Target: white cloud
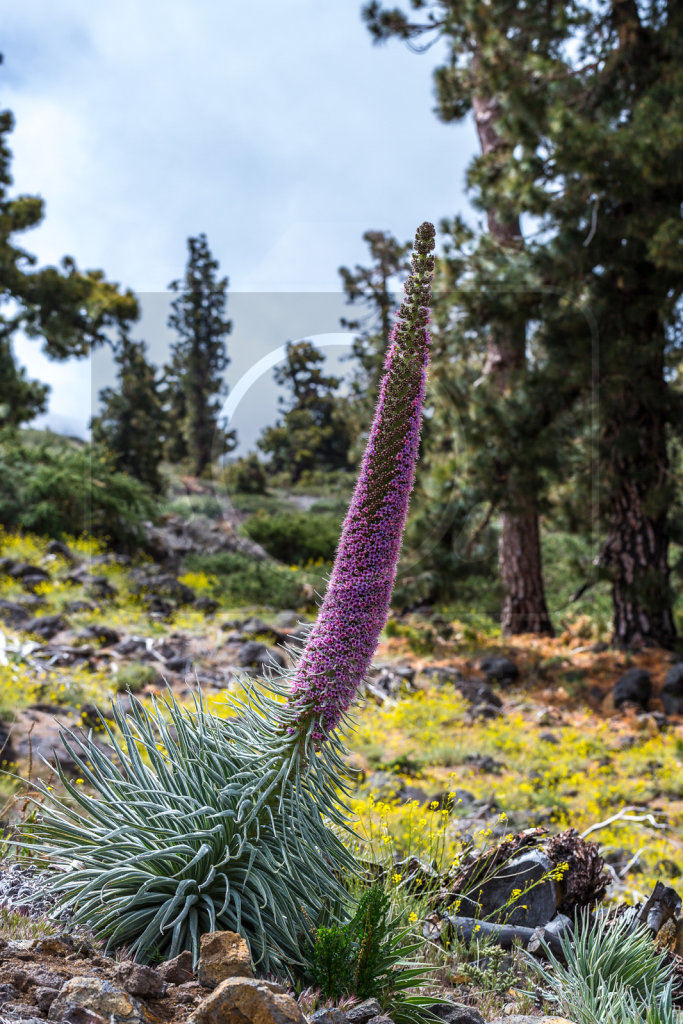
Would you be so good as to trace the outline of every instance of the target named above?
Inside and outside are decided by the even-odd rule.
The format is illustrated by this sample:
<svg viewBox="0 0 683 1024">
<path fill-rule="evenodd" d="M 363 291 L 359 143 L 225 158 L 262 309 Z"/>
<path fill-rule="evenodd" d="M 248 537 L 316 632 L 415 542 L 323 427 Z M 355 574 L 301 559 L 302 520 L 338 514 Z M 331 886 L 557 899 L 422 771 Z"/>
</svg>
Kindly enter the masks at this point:
<svg viewBox="0 0 683 1024">
<path fill-rule="evenodd" d="M 439 51 L 420 58 L 396 43 L 374 48 L 360 18 L 359 5 L 322 4 L 317 0 L 258 0 L 253 4 L 218 4 L 213 0 L 119 0 L 114 4 L 93 4 L 86 0 L 36 0 L 4 11 L 4 102 L 16 115 L 13 170 L 18 191 L 42 193 L 47 205 L 45 223 L 26 237 L 25 245 L 47 263 L 69 252 L 82 267 L 102 267 L 111 279 L 142 293 L 159 293 L 184 270 L 187 236 L 205 231 L 233 291 L 338 291 L 337 267 L 366 261 L 362 231 L 381 228 L 407 240 L 420 222 L 463 211 L 464 170 L 475 145 L 471 126 L 442 126 L 433 115 L 431 73 Z M 63 401 L 76 403 L 79 370 L 63 372 L 48 363 L 40 375 L 53 383 L 52 411 Z"/>
</svg>

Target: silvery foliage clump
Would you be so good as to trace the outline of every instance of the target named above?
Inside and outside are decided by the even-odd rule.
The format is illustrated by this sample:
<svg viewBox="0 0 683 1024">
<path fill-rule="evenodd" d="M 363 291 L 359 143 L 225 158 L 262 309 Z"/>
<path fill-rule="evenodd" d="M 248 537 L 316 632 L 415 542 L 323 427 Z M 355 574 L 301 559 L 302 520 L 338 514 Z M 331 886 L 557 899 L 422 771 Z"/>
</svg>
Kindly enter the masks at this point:
<svg viewBox="0 0 683 1024">
<path fill-rule="evenodd" d="M 66 796 L 58 797 L 42 783 L 38 820 L 20 827 L 34 854 L 43 854 L 53 871 L 47 884 L 63 906 L 73 909 L 72 925 L 86 925 L 112 949 L 124 945 L 139 962 L 170 958 L 189 948 L 197 961 L 201 934 L 216 930 L 233 930 L 247 936 L 253 960 L 263 971 L 286 972 L 301 962 L 312 924 L 334 922 L 344 897 L 339 874 L 353 869 L 353 860 L 337 834 L 347 825 L 338 790 L 343 769 L 340 741 L 332 736 L 317 753 L 311 739 L 286 732 L 287 708 L 279 698 L 253 689 L 244 703 L 232 698 L 237 714 L 225 719 L 209 712 L 199 696 L 193 709 L 181 708 L 170 691 L 149 708 L 134 700 L 127 714 L 118 701 L 112 704 L 115 730 L 105 718 L 100 719 L 112 751 L 104 754 L 93 738 L 64 730 L 63 741 L 93 795 L 56 765 Z"/>
<path fill-rule="evenodd" d="M 604 915 L 593 921 L 586 912 L 577 919 L 574 935 L 567 933 L 561 938 L 562 958 L 558 959 L 545 947 L 548 968 L 529 956 L 529 962 L 542 980 L 547 990 L 545 995 L 559 1011 L 578 1024 L 633 1024 L 636 1020 L 646 1024 L 683 1024 L 683 1014 L 673 1006 L 674 985 L 666 955 L 654 945 L 650 931 L 643 924 L 633 928 L 631 921 L 626 918 L 610 920 Z"/>
</svg>

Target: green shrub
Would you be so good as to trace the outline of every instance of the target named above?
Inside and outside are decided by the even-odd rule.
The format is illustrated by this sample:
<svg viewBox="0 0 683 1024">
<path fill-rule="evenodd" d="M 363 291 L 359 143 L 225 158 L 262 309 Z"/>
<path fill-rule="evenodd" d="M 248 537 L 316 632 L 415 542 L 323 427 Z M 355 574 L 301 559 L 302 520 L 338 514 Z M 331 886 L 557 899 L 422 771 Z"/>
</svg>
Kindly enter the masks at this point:
<svg viewBox="0 0 683 1024">
<path fill-rule="evenodd" d="M 249 515 L 261 511 L 272 514 L 291 510 L 291 505 L 281 497 L 270 493 L 263 494 L 230 492 L 228 496 L 229 502 L 236 511 Z"/>
<path fill-rule="evenodd" d="M 258 562 L 242 554 L 222 552 L 215 554 L 194 553 L 187 556 L 184 563 L 186 569 L 192 572 L 205 572 L 207 576 L 217 578 L 211 592 L 224 606 L 252 604 L 261 605 L 266 604 L 278 608 L 297 608 L 306 603 L 301 574 L 271 562 Z"/>
<path fill-rule="evenodd" d="M 332 496 L 318 500 L 310 507 L 309 512 L 314 515 L 318 515 L 322 513 L 331 513 L 337 516 L 338 524 L 342 522 L 348 510 L 350 502 L 350 496 L 341 495 L 337 496 Z"/>
<path fill-rule="evenodd" d="M 225 466 L 224 481 L 229 493 L 236 492 L 243 494 L 265 494 L 267 487 L 267 480 L 264 468 L 256 455 L 252 453 Z"/>
<path fill-rule="evenodd" d="M 309 562 L 323 561 L 328 562 L 333 560 L 339 535 L 340 517 L 334 512 L 324 512 L 320 513 L 293 511 L 270 515 L 260 510 L 243 524 L 243 530 L 252 539 L 261 545 L 273 557 L 286 564 L 304 565 Z"/>
<path fill-rule="evenodd" d="M 353 918 L 345 924 L 319 928 L 308 952 L 308 980 L 321 991 L 323 997 L 337 1002 L 345 997 L 354 996 L 361 1000 L 375 997 L 396 1022 L 424 1020 L 424 1006 L 435 1001 L 433 996 L 408 995 L 408 990 L 433 982 L 426 967 L 411 961 L 411 956 L 424 945 L 412 937 L 410 929 L 403 924 L 403 915 L 391 915 L 391 898 L 379 883 L 361 895 Z"/>
<path fill-rule="evenodd" d="M 406 639 L 412 652 L 419 656 L 428 656 L 433 654 L 437 640 L 437 635 L 433 628 L 429 626 L 418 628 L 412 625 L 401 623 L 394 619 L 389 619 L 385 627 L 386 634 L 390 637 L 398 637 Z"/>
<path fill-rule="evenodd" d="M 194 515 L 203 515 L 210 519 L 220 519 L 224 512 L 224 506 L 220 499 L 213 495 L 206 494 L 178 496 L 166 506 L 168 511 L 188 518 Z"/>
<path fill-rule="evenodd" d="M 9 529 L 20 529 L 55 538 L 85 532 L 105 540 L 118 549 L 133 549 L 143 538 L 143 522 L 155 516 L 156 504 L 149 488 L 126 474 L 114 471 L 110 454 L 93 445 L 71 443 L 62 438 L 48 436 L 40 441 L 25 443 L 20 435 L 5 433 L 0 438 L 0 523 Z"/>
<path fill-rule="evenodd" d="M 160 676 L 154 666 L 138 662 L 122 666 L 118 671 L 115 678 L 116 691 L 122 693 L 127 691 L 138 693 L 147 686 L 160 682 Z"/>
</svg>

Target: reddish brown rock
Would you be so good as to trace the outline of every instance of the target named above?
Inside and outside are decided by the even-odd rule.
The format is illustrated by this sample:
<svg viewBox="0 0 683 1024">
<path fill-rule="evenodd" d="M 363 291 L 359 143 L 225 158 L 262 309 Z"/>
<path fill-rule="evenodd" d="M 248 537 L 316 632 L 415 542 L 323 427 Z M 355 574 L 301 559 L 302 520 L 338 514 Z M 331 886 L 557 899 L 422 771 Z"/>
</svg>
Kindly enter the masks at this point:
<svg viewBox="0 0 683 1024">
<path fill-rule="evenodd" d="M 203 934 L 200 940 L 200 956 L 197 975 L 200 984 L 208 988 L 214 988 L 226 979 L 238 977 L 253 977 L 253 973 L 249 948 L 245 940 L 239 934 L 229 931 L 221 931 Z"/>
<path fill-rule="evenodd" d="M 188 951 L 184 951 L 172 959 L 159 964 L 156 969 L 158 974 L 168 983 L 177 985 L 194 980 L 193 961 L 192 954 Z"/>
<path fill-rule="evenodd" d="M 115 969 L 114 974 L 115 979 L 129 994 L 153 999 L 157 999 L 163 996 L 166 990 L 166 983 L 157 971 L 150 967 L 138 964 L 130 960 L 121 962 Z"/>
<path fill-rule="evenodd" d="M 233 977 L 225 980 L 198 1006 L 188 1019 L 187 1024 L 244 1024 L 249 1021 L 259 1024 L 306 1024 L 306 1020 L 297 1002 L 278 985 L 257 979 L 244 977 Z"/>
</svg>

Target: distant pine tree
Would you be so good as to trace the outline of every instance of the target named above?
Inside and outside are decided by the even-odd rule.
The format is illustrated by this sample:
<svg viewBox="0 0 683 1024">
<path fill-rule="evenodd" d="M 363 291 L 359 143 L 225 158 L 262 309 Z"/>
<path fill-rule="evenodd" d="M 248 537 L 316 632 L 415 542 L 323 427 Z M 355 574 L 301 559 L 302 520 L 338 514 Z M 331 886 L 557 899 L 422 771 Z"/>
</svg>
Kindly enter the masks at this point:
<svg viewBox="0 0 683 1024">
<path fill-rule="evenodd" d="M 116 470 L 125 472 L 150 486 L 156 493 L 161 490 L 159 466 L 163 456 L 165 426 L 166 422 L 155 367 L 147 361 L 145 342 L 132 342 L 124 332 L 117 345 L 115 359 L 118 366 L 118 387 L 104 389 L 99 393 L 103 411 L 91 421 L 93 441 L 102 444 L 111 453 Z"/>
<path fill-rule="evenodd" d="M 358 332 L 353 344 L 353 353 L 360 363 L 360 371 L 354 382 L 354 390 L 359 394 L 371 394 L 374 408 L 374 399 L 386 356 L 389 338 L 393 325 L 393 314 L 398 303 L 389 285 L 397 289 L 410 272 L 410 255 L 412 243 L 401 244 L 388 232 L 374 230 L 363 233 L 363 240 L 367 243 L 372 261 L 369 266 L 356 265 L 353 271 L 344 266 L 339 268 L 343 289 L 349 303 L 364 306 L 366 311 L 353 320 L 341 318 L 341 325 L 346 329 Z"/>
<path fill-rule="evenodd" d="M 372 420 L 379 381 L 382 373 L 393 323 L 393 314 L 397 305 L 392 289 L 398 289 L 410 271 L 410 259 L 411 243 L 401 244 L 390 233 L 383 231 L 366 231 L 362 238 L 368 245 L 371 261 L 368 266 L 356 265 L 353 271 L 345 266 L 339 268 L 343 289 L 349 304 L 361 307 L 356 319 L 340 318 L 342 328 L 356 332 L 351 351 L 357 362 L 357 369 L 351 381 L 351 392 L 348 402 L 348 413 L 356 436 L 351 452 L 351 461 L 356 462 L 362 453 L 365 435 Z"/>
<path fill-rule="evenodd" d="M 166 371 L 166 399 L 169 416 L 168 457 L 176 462 L 189 457 L 193 473 L 200 475 L 215 458 L 232 450 L 236 444 L 235 432 L 225 430 L 219 416 L 221 400 L 228 392 L 222 375 L 229 363 L 225 341 L 232 329 L 232 322 L 224 317 L 227 300 L 228 278 L 217 279 L 218 262 L 213 258 L 205 234 L 188 239 L 189 256 L 184 279 L 173 281 L 168 287 L 179 296 L 173 301 L 168 323 L 177 333 L 179 339 L 172 347 L 172 360 Z"/>
<path fill-rule="evenodd" d="M 316 469 L 331 470 L 348 468 L 348 455 L 351 442 L 351 432 L 344 405 L 335 393 L 341 382 L 339 378 L 324 374 L 321 367 L 325 357 L 309 340 L 296 343 L 288 342 L 286 347 L 287 357 L 285 362 L 274 370 L 274 381 L 290 391 L 289 399 L 281 395 L 279 401 L 286 410 L 282 419 L 276 425 L 266 428 L 257 444 L 262 451 L 270 456 L 270 467 L 277 472 L 287 472 L 293 482 L 298 481 L 304 472 Z"/>
<path fill-rule="evenodd" d="M 16 427 L 23 423 L 28 422 L 47 408 L 47 398 L 49 391 L 49 386 L 38 381 L 28 379 L 24 368 L 17 365 L 12 349 L 11 338 L 12 329 L 0 327 L 0 427 Z"/>
<path fill-rule="evenodd" d="M 102 270 L 79 272 L 70 256 L 62 258 L 60 270 L 51 266 L 35 270 L 36 258 L 17 245 L 14 236 L 38 226 L 44 218 L 44 202 L 39 196 L 20 195 L 10 198 L 9 191 L 13 181 L 10 171 L 11 155 L 6 139 L 14 128 L 14 118 L 8 110 L 0 113 L 0 304 L 9 307 L 0 317 L 0 425 L 12 428 L 30 420 L 46 408 L 48 386 L 28 379 L 24 370 L 17 366 L 12 347 L 12 338 L 19 330 L 31 338 L 42 338 L 45 354 L 57 360 L 86 356 L 93 346 L 108 341 L 107 327 L 124 325 L 139 316 L 135 296 L 129 291 L 121 293 L 117 286 L 106 281 Z"/>
</svg>

